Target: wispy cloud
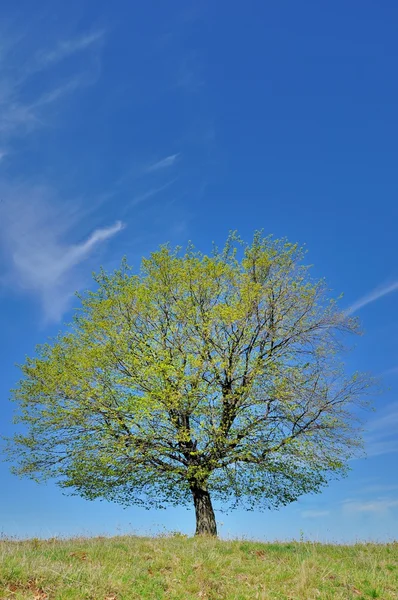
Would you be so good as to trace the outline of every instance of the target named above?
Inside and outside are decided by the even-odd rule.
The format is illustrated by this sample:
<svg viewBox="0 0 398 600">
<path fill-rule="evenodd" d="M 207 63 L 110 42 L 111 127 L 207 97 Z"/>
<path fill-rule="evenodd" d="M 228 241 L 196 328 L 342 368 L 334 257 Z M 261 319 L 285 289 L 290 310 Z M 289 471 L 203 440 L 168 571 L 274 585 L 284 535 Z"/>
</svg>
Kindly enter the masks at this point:
<svg viewBox="0 0 398 600">
<path fill-rule="evenodd" d="M 301 516 L 304 518 L 320 518 L 325 517 L 330 515 L 330 511 L 328 510 L 305 510 L 301 512 Z"/>
<path fill-rule="evenodd" d="M 97 229 L 89 236 L 87 240 L 78 244 L 69 246 L 60 264 L 59 271 L 62 273 L 80 263 L 86 258 L 96 245 L 109 239 L 122 230 L 125 227 L 121 221 L 116 221 L 113 225 L 106 227 Z"/>
<path fill-rule="evenodd" d="M 58 86 L 45 91 L 31 102 L 26 102 L 17 87 L 14 88 L 10 83 L 6 93 L 0 100 L 0 141 L 5 148 L 1 150 L 3 154 L 7 154 L 7 145 L 14 139 L 30 133 L 45 122 L 44 115 L 44 108 L 53 103 L 60 100 L 80 87 L 91 83 L 92 79 L 86 74 L 81 74 Z"/>
<path fill-rule="evenodd" d="M 38 54 L 38 64 L 42 67 L 48 66 L 64 59 L 76 53 L 84 50 L 101 40 L 103 37 L 105 32 L 103 30 L 100 30 L 89 33 L 87 33 L 81 36 L 59 42 L 55 49 L 47 52 L 42 52 Z"/>
<path fill-rule="evenodd" d="M 94 228 L 83 221 L 84 210 L 74 202 L 67 202 L 58 197 L 52 186 L 35 184 L 2 178 L 0 182 L 0 284 L 3 289 L 26 291 L 40 300 L 46 321 L 58 321 L 68 308 L 75 291 L 86 284 L 84 265 L 110 240 L 122 230 L 123 224 L 119 221 Z M 96 46 L 104 35 L 104 31 L 95 31 L 59 42 L 51 51 L 26 51 L 26 59 L 19 62 L 15 57 L 21 55 L 13 51 L 17 40 L 8 40 L 0 56 L 0 160 L 10 153 L 14 158 L 18 154 L 16 142 L 26 135 L 31 134 L 48 122 L 50 105 L 56 104 L 78 88 L 94 82 L 92 65 L 81 61 L 70 75 L 53 86 L 53 71 L 50 79 L 43 77 L 44 71 L 70 56 Z"/>
<path fill-rule="evenodd" d="M 346 311 L 347 316 L 353 314 L 365 306 L 372 303 L 381 298 L 393 292 L 398 290 L 398 280 L 391 283 L 377 288 L 373 290 L 369 293 L 359 299 L 349 307 Z"/>
<path fill-rule="evenodd" d="M 342 509 L 345 514 L 350 515 L 361 513 L 372 513 L 376 515 L 383 515 L 387 514 L 390 510 L 398 507 L 398 499 L 393 499 L 382 499 L 359 501 L 355 501 L 350 499 L 343 502 Z"/>
<path fill-rule="evenodd" d="M 96 249 L 100 247 L 122 230 L 123 224 L 119 221 L 110 226 L 98 228 L 82 241 L 76 241 L 78 231 L 82 229 L 81 214 L 78 206 L 73 203 L 61 203 L 52 190 L 44 187 L 33 188 L 22 185 L 18 188 L 1 189 L 3 201 L 0 206 L 0 236 L 3 253 L 6 260 L 1 278 L 3 286 L 28 291 L 39 298 L 47 321 L 58 321 L 67 309 L 74 293 L 84 282 L 79 266 L 86 262 Z"/>
<path fill-rule="evenodd" d="M 364 428 L 365 447 L 367 456 L 372 457 L 398 452 L 398 439 L 396 433 L 398 429 L 398 401 L 387 406 L 381 410 L 378 416 L 369 421 Z"/>
<path fill-rule="evenodd" d="M 157 195 L 168 188 L 178 180 L 175 178 L 170 181 L 166 182 L 164 185 L 152 188 L 141 194 L 134 196 L 132 200 L 129 204 L 129 207 L 138 205 L 144 202 Z"/>
<path fill-rule="evenodd" d="M 390 368 L 383 372 L 383 375 L 391 375 L 398 374 L 398 366 L 397 366 Z"/>
<path fill-rule="evenodd" d="M 173 166 L 176 162 L 178 158 L 181 155 L 178 153 L 166 157 L 150 165 L 146 168 L 146 172 L 152 172 L 164 169 Z"/>
<path fill-rule="evenodd" d="M 0 104 L 0 135 L 3 139 L 4 143 L 10 142 L 13 138 L 23 136 L 31 132 L 44 123 L 43 114 L 43 108 L 59 100 L 66 95 L 72 92 L 82 85 L 85 81 L 83 77 L 77 77 L 57 87 L 45 92 L 31 103 L 25 103 L 17 98 L 13 99 L 11 94 L 9 100 Z M 0 152 L 0 159 L 8 153 L 6 149 Z"/>
<path fill-rule="evenodd" d="M 369 493 L 382 492 L 386 492 L 398 490 L 398 484 L 388 484 L 376 483 L 370 485 L 364 486 L 361 490 L 362 494 L 364 492 Z"/>
<path fill-rule="evenodd" d="M 59 43 L 53 51 L 37 53 L 36 59 L 26 59 L 23 69 L 14 57 L 14 46 L 10 40 L 5 51 L 0 56 L 0 148 L 3 153 L 8 151 L 9 146 L 15 139 L 31 133 L 48 120 L 48 106 L 60 100 L 78 88 L 94 82 L 97 74 L 97 66 L 93 69 L 92 63 L 88 68 L 84 62 L 77 71 L 55 86 L 51 83 L 46 86 L 46 79 L 41 78 L 37 79 L 39 72 L 51 65 L 55 64 L 68 56 L 91 46 L 103 37 L 104 31 L 96 31 L 77 38 L 72 38 Z"/>
<path fill-rule="evenodd" d="M 50 104 L 58 100 L 67 94 L 71 93 L 81 85 L 86 80 L 82 77 L 76 77 L 68 81 L 64 84 L 57 87 L 45 93 L 36 100 L 31 106 L 31 110 Z"/>
<path fill-rule="evenodd" d="M 4 145 L 8 145 L 9 141 L 14 137 L 20 135 L 21 132 L 27 132 L 39 122 L 38 116 L 31 106 L 21 102 L 10 93 L 10 97 L 6 99 L 0 99 L 0 139 Z"/>
<path fill-rule="evenodd" d="M 366 443 L 366 455 L 369 457 L 374 457 L 389 454 L 393 454 L 398 452 L 398 439 L 393 438 L 379 441 L 368 440 Z"/>
<path fill-rule="evenodd" d="M 367 423 L 366 428 L 367 432 L 387 432 L 396 431 L 398 428 L 398 402 L 393 402 L 385 407 L 378 416 Z"/>
</svg>

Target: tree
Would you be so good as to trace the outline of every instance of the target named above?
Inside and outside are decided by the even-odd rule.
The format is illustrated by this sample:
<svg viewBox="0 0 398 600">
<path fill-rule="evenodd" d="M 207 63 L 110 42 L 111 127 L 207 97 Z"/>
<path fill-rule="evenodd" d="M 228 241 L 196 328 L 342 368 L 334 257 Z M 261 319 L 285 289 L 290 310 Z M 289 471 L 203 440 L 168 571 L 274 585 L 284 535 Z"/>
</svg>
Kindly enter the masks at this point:
<svg viewBox="0 0 398 600">
<path fill-rule="evenodd" d="M 335 301 L 328 300 L 324 281 L 312 281 L 299 246 L 256 233 L 251 244 L 245 244 L 234 234 L 230 235 L 224 248 L 206 256 L 189 246 L 185 253 L 164 246 L 142 261 L 141 271 L 134 275 L 126 262 L 112 275 L 102 271 L 94 277 L 98 288 L 81 297 L 82 305 L 69 329 L 52 342 L 39 347 L 36 358 L 28 359 L 22 367 L 23 376 L 13 394 L 25 432 L 10 440 L 9 455 L 15 461 L 14 472 L 39 480 L 54 476 L 60 486 L 89 499 L 102 498 L 122 503 L 149 506 L 178 505 L 193 501 L 196 514 L 196 534 L 218 534 L 211 497 L 220 500 L 226 506 L 270 508 L 294 502 L 301 494 L 318 491 L 332 478 L 346 473 L 348 460 L 361 445 L 355 407 L 362 404 L 368 381 L 363 375 L 346 376 L 341 363 L 342 334 L 358 331 L 357 323 L 338 309 Z"/>
</svg>

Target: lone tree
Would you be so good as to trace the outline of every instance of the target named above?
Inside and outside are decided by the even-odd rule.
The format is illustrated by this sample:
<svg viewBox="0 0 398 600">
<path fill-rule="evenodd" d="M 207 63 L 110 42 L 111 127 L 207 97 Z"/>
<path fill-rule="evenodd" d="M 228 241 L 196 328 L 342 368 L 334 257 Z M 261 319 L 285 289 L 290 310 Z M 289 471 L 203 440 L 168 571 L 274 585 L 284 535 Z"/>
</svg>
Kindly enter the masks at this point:
<svg viewBox="0 0 398 600">
<path fill-rule="evenodd" d="M 324 282 L 311 280 L 308 267 L 302 265 L 303 251 L 295 245 L 256 233 L 248 246 L 231 233 L 223 250 L 214 249 L 209 257 L 190 247 L 184 252 L 164 246 L 142 261 L 141 271 L 134 275 L 125 262 L 112 275 L 102 271 L 96 276 L 97 290 L 83 295 L 82 306 L 70 328 L 52 342 L 39 347 L 36 358 L 28 359 L 22 367 L 23 377 L 12 394 L 20 409 L 17 421 L 23 423 L 25 432 L 11 439 L 9 449 L 15 472 L 37 480 L 55 477 L 59 485 L 89 499 L 102 498 L 122 503 L 161 507 L 168 503 L 178 505 L 193 501 L 196 514 L 196 534 L 218 534 L 211 497 L 228 506 L 239 504 L 247 507 L 272 508 L 295 501 L 301 494 L 318 491 L 331 477 L 346 473 L 348 460 L 362 443 L 354 414 L 369 383 L 363 375 L 346 376 L 339 360 L 342 333 L 358 331 L 356 322 L 337 309 L 336 301 L 328 300 Z"/>
</svg>

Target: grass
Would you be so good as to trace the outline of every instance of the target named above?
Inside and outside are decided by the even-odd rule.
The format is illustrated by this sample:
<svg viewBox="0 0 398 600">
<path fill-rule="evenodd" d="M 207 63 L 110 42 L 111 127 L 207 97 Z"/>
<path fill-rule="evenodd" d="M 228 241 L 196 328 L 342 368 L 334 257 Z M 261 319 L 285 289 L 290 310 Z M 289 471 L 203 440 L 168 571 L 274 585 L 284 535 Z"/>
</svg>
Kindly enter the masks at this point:
<svg viewBox="0 0 398 600">
<path fill-rule="evenodd" d="M 135 599 L 172 600 L 263 600 L 362 599 L 379 598 L 383 600 L 398 599 L 398 543 L 384 544 L 358 544 L 351 546 L 341 546 L 304 542 L 266 544 L 246 541 L 225 541 L 203 538 L 186 538 L 181 535 L 153 538 L 127 537 L 57 540 L 0 541 L 0 599 L 69 600 L 131 600 Z"/>
</svg>

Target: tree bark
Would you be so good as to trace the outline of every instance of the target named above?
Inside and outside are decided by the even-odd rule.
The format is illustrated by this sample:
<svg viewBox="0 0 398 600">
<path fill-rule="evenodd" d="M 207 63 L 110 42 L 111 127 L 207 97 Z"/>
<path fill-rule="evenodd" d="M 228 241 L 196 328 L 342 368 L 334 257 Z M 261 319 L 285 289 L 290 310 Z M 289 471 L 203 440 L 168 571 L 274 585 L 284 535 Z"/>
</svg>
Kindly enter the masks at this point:
<svg viewBox="0 0 398 600">
<path fill-rule="evenodd" d="M 192 486 L 191 491 L 193 498 L 195 508 L 196 520 L 196 530 L 195 535 L 204 535 L 217 536 L 217 528 L 214 511 L 213 509 L 209 492 L 205 489 L 196 486 Z"/>
</svg>

